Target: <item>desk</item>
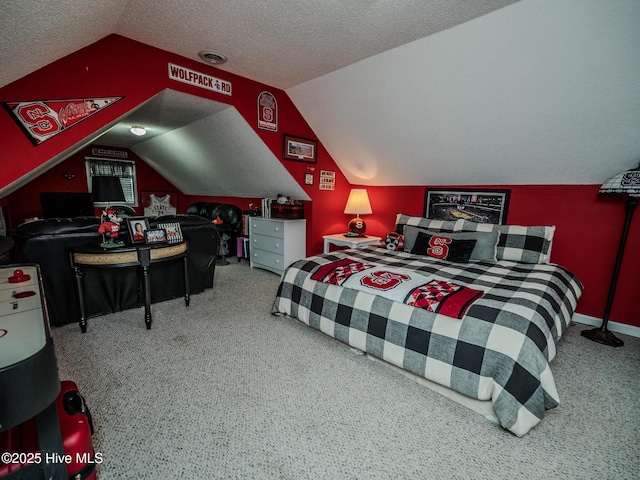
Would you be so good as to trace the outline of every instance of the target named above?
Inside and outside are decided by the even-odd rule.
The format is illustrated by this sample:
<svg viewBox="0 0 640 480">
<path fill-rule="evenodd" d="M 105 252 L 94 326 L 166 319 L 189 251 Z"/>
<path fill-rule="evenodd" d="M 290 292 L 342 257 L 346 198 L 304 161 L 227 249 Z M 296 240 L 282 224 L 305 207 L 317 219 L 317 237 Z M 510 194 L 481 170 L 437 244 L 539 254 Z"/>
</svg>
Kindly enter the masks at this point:
<svg viewBox="0 0 640 480">
<path fill-rule="evenodd" d="M 150 305 L 151 301 L 150 286 L 150 281 L 148 273 L 148 268 L 151 263 L 168 261 L 183 258 L 184 264 L 185 304 L 189 306 L 190 296 L 188 262 L 188 242 L 183 242 L 176 244 L 159 244 L 107 249 L 97 246 L 81 247 L 70 250 L 71 265 L 75 274 L 79 305 L 81 316 L 79 324 L 82 332 L 86 332 L 87 323 L 84 300 L 83 273 L 82 268 L 111 268 L 136 267 L 141 268 L 145 313 L 145 321 L 147 329 L 151 328 L 152 319 Z M 163 279 L 168 282 L 174 279 Z"/>
<path fill-rule="evenodd" d="M 332 244 L 339 246 L 346 246 L 350 248 L 357 248 L 361 246 L 374 245 L 379 245 L 381 241 L 381 237 L 372 236 L 358 237 L 348 237 L 342 234 L 323 235 L 324 243 L 324 253 L 329 253 L 329 245 Z"/>
</svg>

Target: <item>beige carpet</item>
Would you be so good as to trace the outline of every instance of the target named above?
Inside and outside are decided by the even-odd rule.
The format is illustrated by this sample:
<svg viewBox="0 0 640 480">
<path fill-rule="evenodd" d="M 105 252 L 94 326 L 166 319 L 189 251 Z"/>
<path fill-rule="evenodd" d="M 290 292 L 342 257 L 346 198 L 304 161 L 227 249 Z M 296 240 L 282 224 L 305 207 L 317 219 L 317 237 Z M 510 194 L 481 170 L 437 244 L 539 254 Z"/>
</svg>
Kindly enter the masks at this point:
<svg viewBox="0 0 640 480">
<path fill-rule="evenodd" d="M 76 324 L 54 329 L 61 378 L 76 380 L 92 411 L 96 428 L 93 444 L 105 459 L 98 469 L 99 480 L 128 479 L 510 479 L 517 478 L 640 479 L 638 395 L 640 391 L 640 339 L 622 336 L 627 345 L 617 349 L 590 342 L 580 336 L 581 324 L 570 328 L 552 365 L 562 403 L 524 438 L 517 438 L 481 416 L 366 357 L 353 354 L 349 348 L 289 318 L 273 318 L 269 312 L 280 277 L 235 261 L 217 268 L 214 289 L 192 297 L 190 308 L 180 299 L 153 305 L 153 329 L 145 330 L 143 308 L 90 319 L 87 334 L 81 334 Z"/>
</svg>

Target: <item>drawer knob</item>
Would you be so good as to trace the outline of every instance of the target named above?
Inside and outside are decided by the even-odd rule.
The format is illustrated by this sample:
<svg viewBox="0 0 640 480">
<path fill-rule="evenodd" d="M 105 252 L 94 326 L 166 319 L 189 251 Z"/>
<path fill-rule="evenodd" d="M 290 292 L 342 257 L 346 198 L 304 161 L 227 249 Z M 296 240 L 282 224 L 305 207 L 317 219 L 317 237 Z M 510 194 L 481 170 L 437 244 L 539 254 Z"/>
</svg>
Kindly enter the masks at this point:
<svg viewBox="0 0 640 480">
<path fill-rule="evenodd" d="M 275 245 L 276 248 L 279 248 L 279 244 L 277 242 Z"/>
</svg>

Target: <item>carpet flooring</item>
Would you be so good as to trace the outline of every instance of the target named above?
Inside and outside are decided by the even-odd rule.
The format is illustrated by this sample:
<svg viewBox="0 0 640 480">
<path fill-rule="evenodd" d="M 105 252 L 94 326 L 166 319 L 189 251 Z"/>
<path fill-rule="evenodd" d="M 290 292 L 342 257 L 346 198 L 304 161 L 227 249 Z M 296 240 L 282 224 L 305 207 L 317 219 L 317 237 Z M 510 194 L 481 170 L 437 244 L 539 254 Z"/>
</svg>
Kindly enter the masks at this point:
<svg viewBox="0 0 640 480">
<path fill-rule="evenodd" d="M 579 335 L 583 325 L 572 326 L 563 340 L 552 366 L 561 400 L 560 406 L 548 412 L 542 422 L 523 438 L 517 438 L 486 418 L 374 361 L 292 319 L 269 315 L 280 277 L 236 262 L 217 267 L 214 288 L 192 297 L 189 308 L 179 299 L 152 305 L 153 327 L 146 331 L 143 308 L 92 318 L 84 335 L 75 324 L 53 329 L 61 379 L 75 380 L 93 413 L 95 426 L 94 447 L 104 458 L 98 469 L 99 480 L 124 479 L 470 479 L 631 479 L 640 478 L 638 395 L 640 391 L 640 339 L 624 336 L 625 347 L 613 348 L 590 342 Z"/>
</svg>

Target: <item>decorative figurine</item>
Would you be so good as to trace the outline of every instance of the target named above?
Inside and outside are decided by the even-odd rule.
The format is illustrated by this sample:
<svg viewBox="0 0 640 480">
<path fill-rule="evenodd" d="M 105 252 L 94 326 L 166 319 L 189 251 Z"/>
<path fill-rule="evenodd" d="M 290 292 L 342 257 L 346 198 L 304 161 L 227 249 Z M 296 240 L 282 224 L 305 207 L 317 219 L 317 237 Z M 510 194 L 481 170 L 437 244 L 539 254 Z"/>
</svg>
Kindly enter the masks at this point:
<svg viewBox="0 0 640 480">
<path fill-rule="evenodd" d="M 99 245 L 103 248 L 115 248 L 124 246 L 124 242 L 116 240 L 118 236 L 120 228 L 120 223 L 122 222 L 122 218 L 118 217 L 114 209 L 108 208 L 102 212 L 101 220 L 102 222 L 97 232 L 103 236 L 103 242 Z"/>
</svg>

